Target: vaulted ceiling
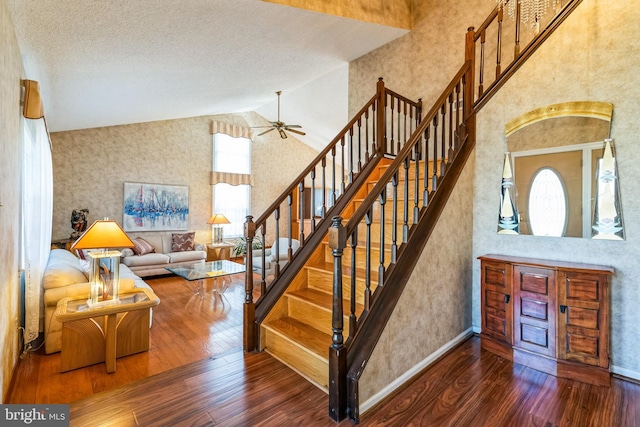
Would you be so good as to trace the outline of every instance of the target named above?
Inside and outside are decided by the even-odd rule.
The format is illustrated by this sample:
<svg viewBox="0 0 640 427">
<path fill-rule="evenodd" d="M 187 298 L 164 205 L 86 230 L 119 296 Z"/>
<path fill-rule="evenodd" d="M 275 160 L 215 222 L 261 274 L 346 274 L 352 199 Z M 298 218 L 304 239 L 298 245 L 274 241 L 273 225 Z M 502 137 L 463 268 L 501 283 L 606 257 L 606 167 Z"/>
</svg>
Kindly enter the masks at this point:
<svg viewBox="0 0 640 427">
<path fill-rule="evenodd" d="M 48 125 L 51 131 L 58 131 L 206 115 L 258 110 L 269 120 L 276 120 L 276 90 L 283 90 L 283 115 L 288 113 L 287 122 L 305 125 L 304 120 L 319 108 L 317 102 L 328 103 L 327 108 L 346 112 L 348 62 L 406 33 L 405 29 L 338 16 L 359 16 L 351 10 L 344 13 L 329 14 L 257 0 L 111 0 L 107 1 L 69 0 L 7 0 L 24 61 L 27 77 L 40 82 Z M 369 15 L 384 16 L 385 10 L 366 10 Z M 338 123 L 338 129 L 346 123 L 346 117 L 340 117 Z M 300 3 L 300 0 L 274 0 L 278 2 Z M 306 125 L 305 130 L 312 134 L 315 130 Z M 330 0 L 325 5 L 337 4 L 335 0 Z M 310 1 L 321 6 L 324 2 Z"/>
</svg>

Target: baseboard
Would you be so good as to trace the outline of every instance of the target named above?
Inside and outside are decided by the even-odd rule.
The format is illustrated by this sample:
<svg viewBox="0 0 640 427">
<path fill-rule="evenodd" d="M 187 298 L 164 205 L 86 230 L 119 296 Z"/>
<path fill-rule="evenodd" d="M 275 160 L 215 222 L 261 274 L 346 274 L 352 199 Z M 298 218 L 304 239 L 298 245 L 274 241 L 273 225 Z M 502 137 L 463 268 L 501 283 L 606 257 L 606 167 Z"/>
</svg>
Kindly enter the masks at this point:
<svg viewBox="0 0 640 427">
<path fill-rule="evenodd" d="M 637 382 L 640 382 L 640 372 L 620 367 L 613 365 L 611 365 L 611 372 L 616 375 L 617 375 L 633 380 Z"/>
<path fill-rule="evenodd" d="M 474 334 L 478 334 L 478 335 L 482 332 L 481 327 L 476 326 L 472 326 L 472 331 Z"/>
<path fill-rule="evenodd" d="M 436 361 L 449 351 L 473 335 L 473 328 L 469 328 L 431 354 L 426 358 L 411 368 L 384 388 L 360 405 L 359 410 L 360 417 L 408 381 L 427 367 Z"/>
</svg>

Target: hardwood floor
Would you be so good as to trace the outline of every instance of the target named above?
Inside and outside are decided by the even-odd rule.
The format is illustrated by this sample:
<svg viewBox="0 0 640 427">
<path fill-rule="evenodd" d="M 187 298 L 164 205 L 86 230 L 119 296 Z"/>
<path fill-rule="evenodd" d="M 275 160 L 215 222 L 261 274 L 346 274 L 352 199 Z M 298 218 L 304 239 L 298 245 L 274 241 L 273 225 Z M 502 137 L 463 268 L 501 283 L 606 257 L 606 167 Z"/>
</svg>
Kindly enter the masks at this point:
<svg viewBox="0 0 640 427">
<path fill-rule="evenodd" d="M 32 353 L 22 360 L 18 370 L 14 389 L 7 403 L 68 403 L 148 377 L 190 363 L 242 347 L 242 304 L 244 300 L 244 275 L 234 275 L 230 286 L 222 297 L 208 291 L 204 300 L 195 294 L 193 285 L 176 276 L 169 276 L 146 280 L 160 298 L 162 303 L 153 310 L 153 325 L 150 331 L 150 351 L 117 359 L 115 373 L 107 374 L 103 363 L 60 374 L 60 353 L 45 355 L 43 351 Z"/>
<path fill-rule="evenodd" d="M 163 301 L 155 311 L 149 352 L 118 359 L 116 373 L 107 375 L 103 364 L 59 374 L 59 355 L 32 354 L 21 363 L 15 390 L 9 403 L 71 403 L 71 425 L 95 427 L 99 425 L 132 426 L 336 426 L 328 417 L 328 399 L 326 394 L 266 353 L 245 354 L 240 350 L 243 290 L 242 277 L 236 279 L 225 295 L 224 304 L 209 297 L 203 301 L 197 300 L 181 279 L 168 277 L 149 281 Z M 425 371 L 405 389 L 362 416 L 359 424 L 365 426 L 512 426 L 640 427 L 640 385 L 613 378 L 610 389 L 557 378 L 505 360 L 480 348 L 479 338 L 473 337 L 455 349 Z M 353 425 L 345 420 L 339 426 Z"/>
<path fill-rule="evenodd" d="M 360 424 L 364 426 L 518 426 L 632 427 L 640 425 L 640 385 L 613 378 L 610 389 L 557 378 L 505 360 L 481 349 L 478 337 L 473 337 L 430 367 L 403 391 L 363 416 Z M 219 357 L 194 363 L 103 394 L 88 398 L 71 404 L 71 426 L 115 425 L 120 426 L 336 426 L 328 417 L 328 398 L 323 392 L 265 353 L 249 354 L 231 352 Z M 339 426 L 353 425 L 345 420 Z"/>
</svg>

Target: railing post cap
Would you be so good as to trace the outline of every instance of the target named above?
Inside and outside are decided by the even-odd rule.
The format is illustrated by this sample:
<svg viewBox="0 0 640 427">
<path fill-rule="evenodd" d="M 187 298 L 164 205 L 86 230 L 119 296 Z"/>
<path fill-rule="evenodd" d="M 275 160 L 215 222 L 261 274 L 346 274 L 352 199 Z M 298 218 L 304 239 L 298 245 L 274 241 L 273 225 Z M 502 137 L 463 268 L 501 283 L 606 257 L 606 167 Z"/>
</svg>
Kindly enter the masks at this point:
<svg viewBox="0 0 640 427">
<path fill-rule="evenodd" d="M 347 239 L 346 236 L 346 228 L 342 224 L 342 218 L 339 216 L 334 216 L 332 219 L 332 225 L 328 231 L 328 239 L 329 247 L 334 250 L 341 250 L 345 248 Z"/>
</svg>

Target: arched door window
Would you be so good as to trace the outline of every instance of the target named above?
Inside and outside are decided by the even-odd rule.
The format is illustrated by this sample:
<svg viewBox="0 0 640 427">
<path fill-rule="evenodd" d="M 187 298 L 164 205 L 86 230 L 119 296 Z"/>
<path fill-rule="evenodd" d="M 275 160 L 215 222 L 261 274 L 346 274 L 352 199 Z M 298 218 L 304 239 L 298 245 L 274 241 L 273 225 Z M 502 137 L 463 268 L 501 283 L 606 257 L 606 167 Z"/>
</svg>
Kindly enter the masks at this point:
<svg viewBox="0 0 640 427">
<path fill-rule="evenodd" d="M 567 221 L 567 197 L 564 186 L 560 177 L 555 171 L 549 168 L 543 168 L 538 171 L 532 180 L 528 204 L 530 227 L 533 235 L 542 236 L 554 236 L 558 237 L 563 236 Z"/>
</svg>

